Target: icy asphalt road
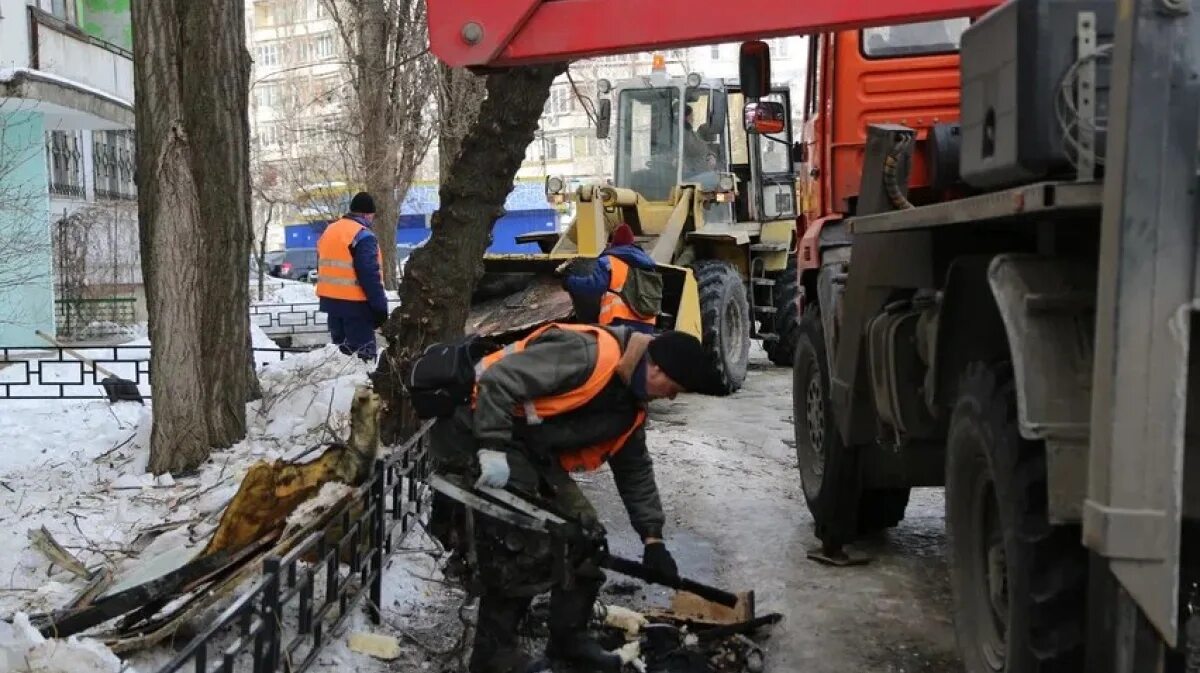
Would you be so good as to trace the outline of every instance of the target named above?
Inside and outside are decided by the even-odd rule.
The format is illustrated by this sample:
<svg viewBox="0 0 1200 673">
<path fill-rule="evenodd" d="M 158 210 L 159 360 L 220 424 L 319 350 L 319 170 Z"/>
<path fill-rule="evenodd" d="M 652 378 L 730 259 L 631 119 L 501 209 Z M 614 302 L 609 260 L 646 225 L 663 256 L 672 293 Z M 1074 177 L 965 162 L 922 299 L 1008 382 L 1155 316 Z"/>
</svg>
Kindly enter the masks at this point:
<svg viewBox="0 0 1200 673">
<path fill-rule="evenodd" d="M 770 366 L 758 351 L 744 389 L 730 398 L 684 397 L 652 407 L 648 438 L 668 519 L 666 537 L 684 575 L 736 591 L 755 589 L 759 613 L 781 612 L 786 616 L 767 641 L 767 670 L 779 673 L 845 673 L 853 670 L 880 673 L 957 673 L 943 545 L 943 508 L 941 489 L 914 490 L 904 522 L 897 528 L 857 545 L 875 557 L 870 565 L 847 569 L 829 568 L 806 559 L 806 551 L 817 544 L 811 518 L 804 504 L 791 437 L 791 371 Z M 581 480 L 609 530 L 613 551 L 636 558 L 641 551 L 607 472 Z M 665 605 L 665 593 L 649 589 L 634 599 Z M 628 605 L 630 596 L 613 600 Z M 610 573 L 610 582 L 623 579 Z"/>
</svg>

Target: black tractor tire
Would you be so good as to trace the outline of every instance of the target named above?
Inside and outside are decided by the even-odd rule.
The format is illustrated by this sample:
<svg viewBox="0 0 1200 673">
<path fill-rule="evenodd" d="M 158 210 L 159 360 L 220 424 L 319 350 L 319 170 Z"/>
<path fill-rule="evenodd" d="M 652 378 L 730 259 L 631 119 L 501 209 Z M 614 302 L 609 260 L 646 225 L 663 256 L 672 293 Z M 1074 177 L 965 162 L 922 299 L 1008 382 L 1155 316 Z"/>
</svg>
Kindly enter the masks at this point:
<svg viewBox="0 0 1200 673">
<path fill-rule="evenodd" d="M 793 372 L 793 420 L 797 457 L 805 499 L 816 525 L 817 536 L 827 544 L 846 544 L 862 534 L 896 526 L 903 518 L 909 495 L 909 488 L 875 489 L 865 490 L 861 488 L 859 456 L 856 447 L 845 447 L 835 424 L 830 396 L 828 362 L 819 306 L 811 303 L 798 323 Z"/>
<path fill-rule="evenodd" d="M 1010 365 L 974 363 L 964 372 L 951 419 L 947 443 L 945 504 L 948 556 L 954 600 L 957 642 L 967 673 L 1074 673 L 1083 670 L 1087 557 L 1077 525 L 1052 526 L 1047 515 L 1047 475 L 1044 443 L 1022 439 L 1018 431 L 1016 394 Z"/>
<path fill-rule="evenodd" d="M 696 262 L 692 267 L 698 287 L 703 344 L 709 356 L 712 394 L 727 395 L 740 389 L 748 372 L 751 320 L 750 309 L 745 282 L 734 265 L 716 259 Z"/>
<path fill-rule="evenodd" d="M 790 257 L 788 267 L 776 277 L 773 296 L 776 311 L 770 319 L 773 322 L 769 325 L 763 324 L 764 331 L 774 332 L 778 340 L 764 342 L 764 348 L 771 362 L 778 366 L 793 366 L 796 343 L 798 338 L 800 317 L 797 303 L 800 285 L 794 257 Z"/>
</svg>

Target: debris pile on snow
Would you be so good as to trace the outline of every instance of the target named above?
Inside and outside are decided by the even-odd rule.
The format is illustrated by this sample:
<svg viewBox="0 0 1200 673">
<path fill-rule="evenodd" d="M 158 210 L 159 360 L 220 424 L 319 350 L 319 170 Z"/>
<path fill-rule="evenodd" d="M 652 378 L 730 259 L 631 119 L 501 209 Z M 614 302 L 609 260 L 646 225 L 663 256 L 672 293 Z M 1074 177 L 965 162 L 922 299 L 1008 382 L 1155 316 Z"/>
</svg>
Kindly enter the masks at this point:
<svg viewBox="0 0 1200 673">
<path fill-rule="evenodd" d="M 265 365 L 259 372 L 264 398 L 247 406 L 247 438 L 229 449 L 213 451 L 209 460 L 193 473 L 155 476 L 146 473 L 152 424 L 151 406 L 93 400 L 3 400 L 4 422 L 0 427 L 0 547 L 8 552 L 0 556 L 0 618 L 18 614 L 11 625 L 0 623 L 0 673 L 118 673 L 123 663 L 97 641 L 43 639 L 22 614 L 43 613 L 67 606 L 84 590 L 87 580 L 52 560 L 49 544 L 33 545 L 27 531 L 41 531 L 64 551 L 58 559 L 75 558 L 89 574 L 106 567 L 116 579 L 108 594 L 143 583 L 187 562 L 203 548 L 246 471 L 256 462 L 294 458 L 323 443 L 348 437 L 350 406 L 357 386 L 366 383 L 371 366 L 330 346 Z M 423 579 L 437 575 L 434 561 L 425 554 L 397 554 L 389 560 L 385 584 L 385 615 L 404 623 L 447 592 L 443 586 Z M 384 671 L 388 668 L 348 649 L 344 632 L 336 634 L 314 670 Z M 319 515 L 348 494 L 349 486 L 329 483 L 288 522 Z M 151 671 L 171 656 L 168 647 L 135 654 L 133 661 L 141 671 Z M 354 614 L 345 627 L 351 631 L 371 630 L 363 615 Z M 260 329 L 252 329 L 255 346 L 275 347 Z M 403 643 L 404 657 L 417 657 L 409 643 Z M 149 352 L 147 338 L 129 344 Z M 432 546 L 419 537 L 408 545 Z"/>
<path fill-rule="evenodd" d="M 64 640 L 44 638 L 29 622 L 27 615 L 18 612 L 11 625 L 0 621 L 0 670 L 9 673 L 137 673 L 134 669 L 124 667 L 120 659 L 100 643 L 74 637 Z"/>
<path fill-rule="evenodd" d="M 119 577 L 169 549 L 186 547 L 209 532 L 214 519 L 235 492 L 245 471 L 258 460 L 272 461 L 300 453 L 313 446 L 347 436 L 349 408 L 356 386 L 367 382 L 368 366 L 329 347 L 269 365 L 260 372 L 264 398 L 247 406 L 248 437 L 230 449 L 214 451 L 207 462 L 192 474 L 156 477 L 145 472 L 149 451 L 151 409 L 130 403 L 111 404 L 100 400 L 4 400 L 5 421 L 0 430 L 0 547 L 12 552 L 0 556 L 0 615 L 43 612 L 59 608 L 83 588 L 83 581 L 54 564 L 28 540 L 26 531 L 44 526 L 53 538 L 91 570 L 107 565 Z M 58 585 L 63 591 L 44 592 L 41 587 Z"/>
</svg>

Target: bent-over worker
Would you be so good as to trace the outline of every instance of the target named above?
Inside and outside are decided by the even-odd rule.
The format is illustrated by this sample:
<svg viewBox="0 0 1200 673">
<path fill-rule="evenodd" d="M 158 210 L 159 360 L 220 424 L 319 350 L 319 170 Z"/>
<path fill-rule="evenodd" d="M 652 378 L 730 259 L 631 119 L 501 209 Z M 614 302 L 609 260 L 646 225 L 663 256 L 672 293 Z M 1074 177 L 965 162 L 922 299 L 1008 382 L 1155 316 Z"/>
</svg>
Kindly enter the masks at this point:
<svg viewBox="0 0 1200 673">
<path fill-rule="evenodd" d="M 630 294 L 633 284 L 629 282 L 632 273 L 640 272 L 657 275 L 654 260 L 636 244 L 634 234 L 628 224 L 622 223 L 614 229 L 609 244 L 586 273 L 570 273 L 570 263 L 563 266 L 566 274 L 563 279 L 563 286 L 576 301 L 577 305 L 599 304 L 598 324 L 629 327 L 639 332 L 654 333 L 658 311 L 642 314 L 632 306 Z M 657 287 L 661 297 L 661 281 Z"/>
<path fill-rule="evenodd" d="M 376 208 L 371 194 L 359 192 L 351 199 L 349 213 L 328 225 L 318 241 L 318 279 L 316 290 L 320 303 L 320 310 L 326 314 L 332 343 L 347 355 L 356 355 L 365 360 L 372 360 L 376 354 L 375 330 L 383 325 L 388 316 L 388 303 L 382 280 L 382 255 L 372 227 Z"/>
<path fill-rule="evenodd" d="M 678 576 L 676 565 L 663 540 L 664 517 L 643 427 L 646 402 L 704 388 L 700 373 L 704 352 L 699 339 L 674 330 L 654 337 L 630 329 L 571 324 L 550 324 L 509 347 L 487 356 L 479 363 L 473 408 L 465 406 L 433 426 L 431 447 L 436 471 L 466 475 L 478 471 L 477 485 L 510 490 L 550 502 L 554 509 L 580 522 L 599 540 L 604 536 L 595 511 L 569 473 L 609 466 L 633 527 L 644 544 L 643 563 L 666 577 Z M 469 668 L 470 673 L 509 673 L 536 670 L 542 663 L 519 649 L 517 629 L 536 594 L 551 590 L 548 655 L 591 664 L 590 670 L 619 670 L 621 660 L 587 636 L 587 627 L 604 575 L 596 563 L 594 546 L 572 544 L 566 552 L 552 550 L 548 536 L 518 529 L 481 515 L 473 517 L 474 537 L 475 578 L 482 591 L 475 642 Z M 467 537 L 462 519 L 450 522 L 452 506 L 435 498 L 432 531 L 451 548 L 463 549 Z"/>
</svg>

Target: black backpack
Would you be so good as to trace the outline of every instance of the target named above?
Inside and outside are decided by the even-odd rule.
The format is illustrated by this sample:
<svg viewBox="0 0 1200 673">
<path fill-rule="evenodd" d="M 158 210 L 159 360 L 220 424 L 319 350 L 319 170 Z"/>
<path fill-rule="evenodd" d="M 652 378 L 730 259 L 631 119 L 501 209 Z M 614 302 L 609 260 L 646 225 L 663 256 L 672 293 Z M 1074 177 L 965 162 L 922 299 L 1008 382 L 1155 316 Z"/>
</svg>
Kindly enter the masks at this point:
<svg viewBox="0 0 1200 673">
<path fill-rule="evenodd" d="M 430 345 L 415 361 L 409 374 L 407 385 L 410 402 L 420 419 L 451 417 L 457 407 L 470 404 L 476 380 L 475 366 L 486 355 L 499 349 L 494 343 L 473 334 L 458 340 Z"/>
</svg>

